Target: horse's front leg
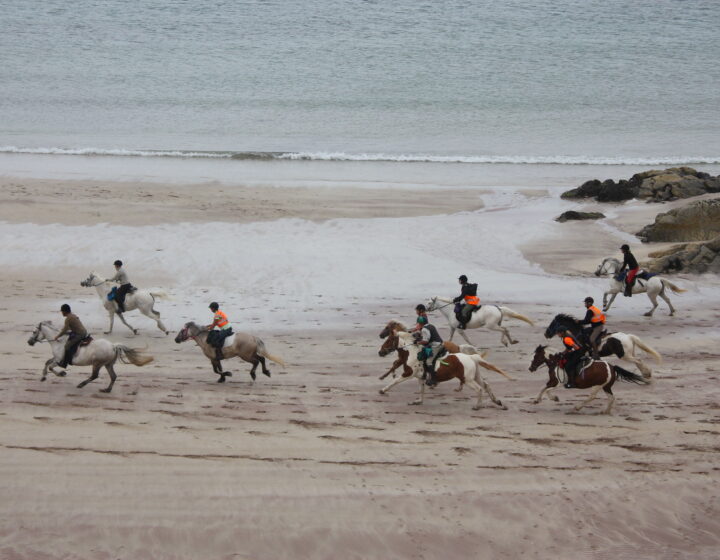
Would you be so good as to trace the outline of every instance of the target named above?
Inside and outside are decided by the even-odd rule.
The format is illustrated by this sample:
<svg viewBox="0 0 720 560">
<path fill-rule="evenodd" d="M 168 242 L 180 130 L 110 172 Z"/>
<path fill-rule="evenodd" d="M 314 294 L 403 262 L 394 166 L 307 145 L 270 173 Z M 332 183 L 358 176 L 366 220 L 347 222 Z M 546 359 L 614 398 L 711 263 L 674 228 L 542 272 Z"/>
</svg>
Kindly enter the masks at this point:
<svg viewBox="0 0 720 560">
<path fill-rule="evenodd" d="M 546 385 L 541 391 L 537 398 L 534 400 L 534 404 L 539 404 L 543 396 L 547 391 L 548 397 L 555 401 L 555 402 L 560 401 L 558 397 L 550 392 L 554 388 L 558 385 L 558 379 L 553 375 Z"/>
<path fill-rule="evenodd" d="M 55 362 L 55 358 L 51 358 L 45 362 L 44 367 L 42 373 L 41 381 L 45 381 L 47 376 L 47 371 L 51 364 Z"/>
<path fill-rule="evenodd" d="M 392 380 L 388 385 L 383 388 L 379 390 L 379 394 L 383 395 L 387 393 L 390 389 L 399 384 L 413 377 L 412 374 L 408 376 L 402 376 L 398 378 Z"/>
<path fill-rule="evenodd" d="M 608 311 L 610 308 L 616 297 L 619 292 L 606 292 L 604 293 L 603 302 L 603 311 Z M 608 302 L 606 304 L 605 301 L 606 299 L 608 294 L 612 294 Z"/>
<path fill-rule="evenodd" d="M 109 326 L 108 330 L 103 333 L 105 334 L 111 334 L 113 329 L 115 312 L 111 309 L 109 312 Z"/>
<path fill-rule="evenodd" d="M 386 378 L 389 374 L 393 373 L 393 377 L 397 377 L 396 376 L 393 372 L 401 365 L 403 365 L 403 360 L 399 358 L 394 361 L 394 362 L 389 370 L 378 378 L 382 380 Z"/>
<path fill-rule="evenodd" d="M 426 385 L 425 381 L 422 377 L 418 377 L 418 380 L 420 388 L 420 393 L 419 397 L 415 401 L 411 401 L 408 405 L 422 405 L 424 401 L 424 393 Z"/>
<path fill-rule="evenodd" d="M 589 397 L 581 403 L 574 407 L 575 413 L 585 406 L 594 399 L 596 398 L 598 392 L 603 388 L 604 384 L 602 384 L 594 387 Z"/>
</svg>

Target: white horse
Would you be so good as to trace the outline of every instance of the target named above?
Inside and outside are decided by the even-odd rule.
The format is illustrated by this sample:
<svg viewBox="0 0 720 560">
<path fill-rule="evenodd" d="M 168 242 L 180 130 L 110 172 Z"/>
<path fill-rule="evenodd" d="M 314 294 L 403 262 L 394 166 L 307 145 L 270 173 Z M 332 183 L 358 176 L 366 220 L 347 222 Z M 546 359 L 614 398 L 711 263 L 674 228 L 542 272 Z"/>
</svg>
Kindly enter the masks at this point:
<svg viewBox="0 0 720 560">
<path fill-rule="evenodd" d="M 107 388 L 100 390 L 108 394 L 112 389 L 116 379 L 114 364 L 118 358 L 125 363 L 131 363 L 137 366 L 144 366 L 155 358 L 143 354 L 142 350 L 130 348 L 121 344 L 115 344 L 105 339 L 93 339 L 89 344 L 79 347 L 72 359 L 72 365 L 77 366 L 92 365 L 92 375 L 76 387 L 81 388 L 98 377 L 101 368 L 105 367 L 110 377 L 110 383 Z M 53 326 L 51 321 L 45 321 L 38 323 L 27 343 L 31 346 L 38 342 L 47 341 L 50 345 L 53 356 L 45 364 L 42 374 L 41 382 L 46 380 L 48 369 L 58 376 L 66 376 L 66 371 L 58 371 L 54 369 L 64 357 L 64 346 L 68 335 L 64 335 L 57 341 L 53 340 L 60 330 Z"/>
<path fill-rule="evenodd" d="M 506 347 L 509 344 L 516 344 L 518 341 L 512 338 L 507 328 L 502 326 L 502 322 L 505 317 L 515 318 L 523 321 L 531 325 L 535 325 L 533 321 L 527 317 L 516 312 L 507 307 L 492 305 L 483 305 L 480 309 L 472 313 L 471 320 L 466 324 L 466 329 L 485 327 L 489 329 L 501 332 L 501 341 Z M 438 310 L 444 315 L 448 322 L 450 329 L 450 341 L 453 337 L 457 329 L 460 334 L 468 344 L 472 344 L 463 329 L 458 329 L 459 324 L 452 307 L 454 303 L 452 299 L 435 296 L 426 304 L 427 312 Z M 439 305 L 438 301 L 446 304 L 444 305 Z"/>
<path fill-rule="evenodd" d="M 126 294 L 124 303 L 125 311 L 131 311 L 137 309 L 143 314 L 156 321 L 158 328 L 163 331 L 166 335 L 170 333 L 160 319 L 160 312 L 153 309 L 155 299 L 169 299 L 165 291 L 159 289 L 150 291 L 137 289 L 135 292 Z M 122 314 L 118 311 L 116 303 L 107 299 L 107 296 L 110 292 L 112 288 L 111 283 L 101 277 L 97 273 L 92 272 L 87 279 L 79 283 L 84 287 L 92 287 L 96 288 L 98 294 L 105 308 L 108 312 L 110 321 L 109 330 L 103 332 L 106 334 L 111 334 L 113 326 L 116 313 L 120 319 L 135 335 L 139 332 L 127 322 Z"/>
<path fill-rule="evenodd" d="M 455 391 L 461 391 L 465 383 L 475 390 L 478 398 L 473 410 L 479 409 L 481 405 L 482 393 L 484 389 L 492 401 L 504 410 L 508 409 L 500 400 L 495 397 L 490 387 L 480 373 L 480 367 L 497 372 L 512 380 L 509 375 L 499 368 L 484 360 L 480 354 L 459 354 L 446 354 L 437 361 L 436 366 L 435 376 L 438 383 L 456 378 L 460 380 L 460 385 Z M 418 360 L 417 355 L 421 347 L 414 342 L 412 333 L 396 331 L 401 347 L 409 349 L 407 364 L 412 371 L 409 375 L 405 373 L 378 391 L 381 395 L 385 394 L 393 387 L 413 377 L 417 378 L 420 386 L 420 395 L 418 399 L 408 404 L 417 405 L 423 404 L 425 387 L 422 363 Z"/>
<path fill-rule="evenodd" d="M 670 300 L 666 294 L 666 287 L 678 294 L 686 291 L 666 279 L 655 276 L 647 280 L 637 278 L 632 289 L 632 294 L 646 293 L 654 306 L 643 315 L 651 317 L 658 305 L 657 296 L 661 297 L 668 305 L 670 310 L 670 316 L 674 315 L 675 310 Z M 620 281 L 615 279 L 622 266 L 619 260 L 611 257 L 604 259 L 595 272 L 595 276 L 611 275 L 610 287 L 603 295 L 603 311 L 608 311 L 618 293 L 624 292 L 624 281 Z M 607 296 L 611 296 L 609 300 Z"/>
</svg>

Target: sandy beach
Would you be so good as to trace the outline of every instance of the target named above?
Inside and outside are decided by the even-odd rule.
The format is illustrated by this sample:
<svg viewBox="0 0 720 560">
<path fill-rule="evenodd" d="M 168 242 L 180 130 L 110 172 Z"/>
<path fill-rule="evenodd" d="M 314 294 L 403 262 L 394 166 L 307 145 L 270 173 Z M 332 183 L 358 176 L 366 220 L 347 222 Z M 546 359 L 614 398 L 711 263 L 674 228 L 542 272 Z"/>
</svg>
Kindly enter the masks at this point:
<svg viewBox="0 0 720 560">
<path fill-rule="evenodd" d="M 717 277 L 676 278 L 689 292 L 672 298 L 679 312 L 670 318 L 662 302 L 653 319 L 641 316 L 650 306 L 644 294 L 617 302 L 609 315 L 611 329 L 634 333 L 663 354 L 649 387 L 617 383 L 614 416 L 598 415 L 606 403 L 603 396 L 578 414 L 565 414 L 588 393 L 559 389 L 560 402 L 531 403 L 547 380 L 546 371 L 528 372 L 533 349 L 545 341 L 542 332 L 557 311 L 581 315 L 580 296 L 590 289 L 597 300 L 607 281 L 591 275 L 601 256 L 616 255 L 618 244 L 665 207 L 635 203 L 604 207 L 609 219 L 596 225 L 556 224 L 550 219 L 565 209 L 594 207 L 560 201 L 553 189 L 518 190 L 509 195 L 468 188 L 448 190 L 440 200 L 431 190 L 295 189 L 1 178 L 3 249 L 0 313 L 0 556 L 4 559 L 156 559 L 483 558 L 712 559 L 720 552 L 720 499 L 717 492 L 720 421 Z M 273 271 L 249 277 L 255 284 L 194 285 L 202 260 L 195 260 L 192 237 L 182 238 L 177 272 L 136 258 L 132 278 L 139 286 L 162 285 L 173 298 L 157 304 L 172 333 L 165 337 L 148 319 L 133 312 L 128 318 L 141 332 L 136 338 L 118 322 L 109 340 L 148 349 L 156 361 L 142 368 L 121 364 L 113 393 L 99 394 L 108 377 L 77 390 L 88 368 L 70 368 L 68 377 L 39 378 L 49 347 L 25 344 L 35 323 L 49 318 L 60 324 L 59 303 L 69 301 L 97 337 L 108 323 L 95 293 L 78 285 L 90 269 L 108 270 L 119 249 L 91 236 L 128 236 L 151 221 L 158 227 L 146 235 L 176 237 L 183 224 L 197 229 L 275 227 L 316 228 L 312 244 L 334 234 L 344 249 L 326 257 L 336 265 L 339 284 L 357 259 L 378 296 L 369 299 L 359 286 L 343 286 L 346 296 L 315 290 L 310 277 L 297 279 L 297 298 Z M 466 272 L 479 281 L 483 300 L 509 306 L 535 320 L 534 327 L 512 320 L 506 324 L 520 343 L 505 349 L 496 332 L 469 331 L 472 341 L 489 352 L 488 360 L 512 374 L 514 382 L 488 371 L 487 380 L 509 409 L 503 412 L 486 399 L 484 408 L 473 412 L 471 390 L 455 393 L 449 383 L 427 392 L 424 406 L 408 406 L 419 388 L 412 380 L 381 396 L 379 378 L 392 361 L 378 357 L 378 333 L 389 319 L 413 320 L 413 306 L 433 295 L 455 295 L 457 273 Z M 207 361 L 192 343 L 176 344 L 173 337 L 186 320 L 208 320 L 207 299 L 220 298 L 236 329 L 254 333 L 289 364 L 251 382 L 247 363 L 226 362 L 234 377 L 219 385 Z M 394 257 L 418 261 L 403 237 L 397 248 L 382 228 L 396 218 L 395 233 L 413 239 L 460 227 L 483 240 L 502 218 L 518 225 L 512 248 L 498 249 L 527 260 L 526 269 L 491 252 L 491 261 L 470 263 L 461 238 L 414 268 L 395 287 L 389 267 L 386 297 L 372 281 Z M 537 216 L 537 237 L 525 233 L 526 212 Z M 244 250 L 243 240 L 234 236 L 225 257 Z M 449 331 L 440 313 L 431 315 L 445 337 Z M 362 236 L 376 249 L 377 263 L 361 243 Z M 246 242 L 254 245 L 271 230 L 262 229 Z M 269 290 L 253 300 L 253 287 L 265 285 Z M 252 266 L 241 261 L 230 277 Z M 68 254 L 52 257 L 65 244 Z M 206 264 L 219 277 L 212 257 Z M 520 278 L 503 286 L 501 278 Z"/>
</svg>

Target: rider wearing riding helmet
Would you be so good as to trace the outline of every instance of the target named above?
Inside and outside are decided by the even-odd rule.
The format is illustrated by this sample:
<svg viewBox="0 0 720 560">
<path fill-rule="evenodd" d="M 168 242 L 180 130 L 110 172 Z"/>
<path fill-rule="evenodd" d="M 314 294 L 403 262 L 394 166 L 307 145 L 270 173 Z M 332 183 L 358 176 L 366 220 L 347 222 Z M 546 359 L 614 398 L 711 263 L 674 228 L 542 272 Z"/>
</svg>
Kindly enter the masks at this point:
<svg viewBox="0 0 720 560">
<path fill-rule="evenodd" d="M 211 302 L 209 308 L 213 313 L 213 322 L 205 328 L 210 332 L 208 336 L 208 343 L 216 347 L 216 358 L 219 363 L 223 358 L 223 347 L 225 338 L 233 334 L 232 327 L 226 314 L 220 310 L 218 302 Z"/>
<path fill-rule="evenodd" d="M 462 275 L 457 279 L 461 285 L 461 294 L 453 299 L 454 303 L 459 304 L 464 301 L 462 308 L 456 313 L 456 317 L 459 323 L 457 329 L 465 329 L 467 324 L 470 320 L 473 312 L 476 308 L 480 307 L 480 301 L 477 295 L 477 284 L 468 283 L 467 275 Z"/>
<path fill-rule="evenodd" d="M 54 337 L 55 342 L 63 335 L 68 334 L 68 339 L 65 343 L 63 359 L 57 365 L 63 368 L 68 366 L 71 362 L 73 356 L 80 342 L 88 336 L 88 332 L 76 314 L 71 312 L 71 307 L 67 304 L 61 305 L 61 312 L 65 319 L 64 325 L 60 332 Z"/>
<path fill-rule="evenodd" d="M 598 345 L 600 336 L 603 331 L 605 326 L 606 316 L 598 308 L 593 305 L 594 301 L 592 297 L 585 297 L 584 302 L 587 311 L 585 316 L 581 323 L 583 325 L 590 325 L 590 327 L 585 329 L 585 333 L 590 343 L 592 352 L 592 358 L 597 360 L 599 357 Z"/>
<path fill-rule="evenodd" d="M 624 244 L 620 247 L 624 257 L 622 266 L 619 272 L 621 272 L 627 268 L 627 274 L 625 279 L 624 296 L 631 297 L 634 280 L 639 270 L 639 264 L 634 256 L 630 251 L 628 244 Z"/>
<path fill-rule="evenodd" d="M 569 330 L 557 332 L 558 337 L 560 337 L 565 347 L 564 358 L 564 363 L 563 367 L 567 376 L 567 380 L 565 384 L 565 388 L 575 388 L 574 378 L 575 378 L 577 367 L 579 361 L 585 353 L 585 349 L 573 335 Z"/>
<path fill-rule="evenodd" d="M 418 352 L 417 357 L 423 364 L 423 368 L 426 375 L 426 384 L 431 386 L 436 384 L 434 365 L 436 359 L 443 346 L 443 341 L 434 325 L 428 323 L 423 326 L 421 330 L 413 333 L 416 344 L 422 345 L 422 349 Z"/>
<path fill-rule="evenodd" d="M 414 332 L 421 331 L 424 325 L 427 325 L 429 322 L 427 315 L 427 311 L 425 305 L 421 304 L 418 304 L 415 309 L 416 311 L 417 317 L 415 326 L 409 332 Z"/>
</svg>

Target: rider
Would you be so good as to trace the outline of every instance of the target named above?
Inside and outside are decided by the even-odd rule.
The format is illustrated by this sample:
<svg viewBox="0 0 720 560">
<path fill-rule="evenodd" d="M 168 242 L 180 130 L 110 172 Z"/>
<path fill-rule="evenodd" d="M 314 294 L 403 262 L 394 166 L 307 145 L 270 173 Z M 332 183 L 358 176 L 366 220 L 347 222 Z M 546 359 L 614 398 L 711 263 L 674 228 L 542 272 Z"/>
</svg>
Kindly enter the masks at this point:
<svg viewBox="0 0 720 560">
<path fill-rule="evenodd" d="M 429 322 L 427 315 L 427 311 L 425 305 L 421 304 L 418 304 L 415 309 L 416 311 L 417 317 L 415 326 L 409 332 L 414 332 L 421 331 L 424 325 L 427 325 Z"/>
<path fill-rule="evenodd" d="M 216 348 L 216 358 L 219 363 L 223 358 L 223 347 L 225 338 L 233 334 L 232 327 L 225 313 L 220 310 L 217 302 L 211 302 L 209 308 L 213 313 L 213 322 L 205 328 L 211 332 L 208 337 L 208 342 Z"/>
<path fill-rule="evenodd" d="M 436 359 L 443 346 L 443 341 L 434 325 L 426 323 L 420 331 L 413 333 L 416 343 L 423 347 L 417 355 L 417 357 L 423 364 L 423 369 L 426 376 L 426 384 L 431 386 L 436 384 L 434 365 Z"/>
<path fill-rule="evenodd" d="M 62 336 L 67 333 L 69 339 L 65 342 L 63 359 L 58 364 L 58 366 L 64 368 L 70 364 L 77 347 L 82 340 L 88 336 L 87 331 L 77 316 L 71 312 L 71 307 L 67 304 L 63 304 L 60 309 L 62 314 L 65 318 L 64 326 L 54 339 L 56 341 Z"/>
<path fill-rule="evenodd" d="M 585 349 L 582 346 L 569 330 L 566 330 L 558 333 L 559 338 L 560 336 L 565 347 L 564 358 L 564 369 L 567 375 L 567 381 L 564 386 L 567 388 L 575 388 L 574 379 L 579 361 L 585 353 Z"/>
<path fill-rule="evenodd" d="M 460 295 L 452 300 L 454 303 L 458 304 L 462 301 L 464 301 L 462 308 L 456 313 L 456 317 L 459 323 L 457 329 L 465 329 L 468 322 L 470 321 L 472 313 L 475 309 L 480 307 L 480 301 L 477 295 L 477 284 L 472 284 L 468 283 L 467 275 L 461 275 L 458 279 L 462 287 Z"/>
<path fill-rule="evenodd" d="M 619 272 L 622 272 L 627 266 L 627 274 L 625 279 L 624 296 L 628 297 L 632 297 L 632 289 L 635 277 L 639 271 L 639 266 L 637 260 L 631 252 L 629 246 L 626 244 L 622 244 L 621 249 L 624 256 L 623 264 Z"/>
<path fill-rule="evenodd" d="M 598 308 L 593 305 L 594 301 L 592 297 L 585 297 L 584 302 L 587 311 L 585 316 L 581 323 L 583 325 L 590 325 L 589 328 L 584 329 L 584 333 L 589 341 L 592 352 L 592 358 L 596 360 L 599 359 L 599 352 L 598 348 L 600 335 L 603 331 L 605 326 L 606 316 Z"/>
<path fill-rule="evenodd" d="M 115 282 L 121 285 L 118 288 L 114 298 L 118 306 L 118 313 L 122 313 L 126 311 L 124 305 L 126 294 L 133 288 L 129 281 L 128 276 L 124 269 L 122 268 L 123 264 L 121 260 L 115 260 L 114 265 L 117 273 L 111 278 L 105 280 L 108 282 Z"/>
</svg>

